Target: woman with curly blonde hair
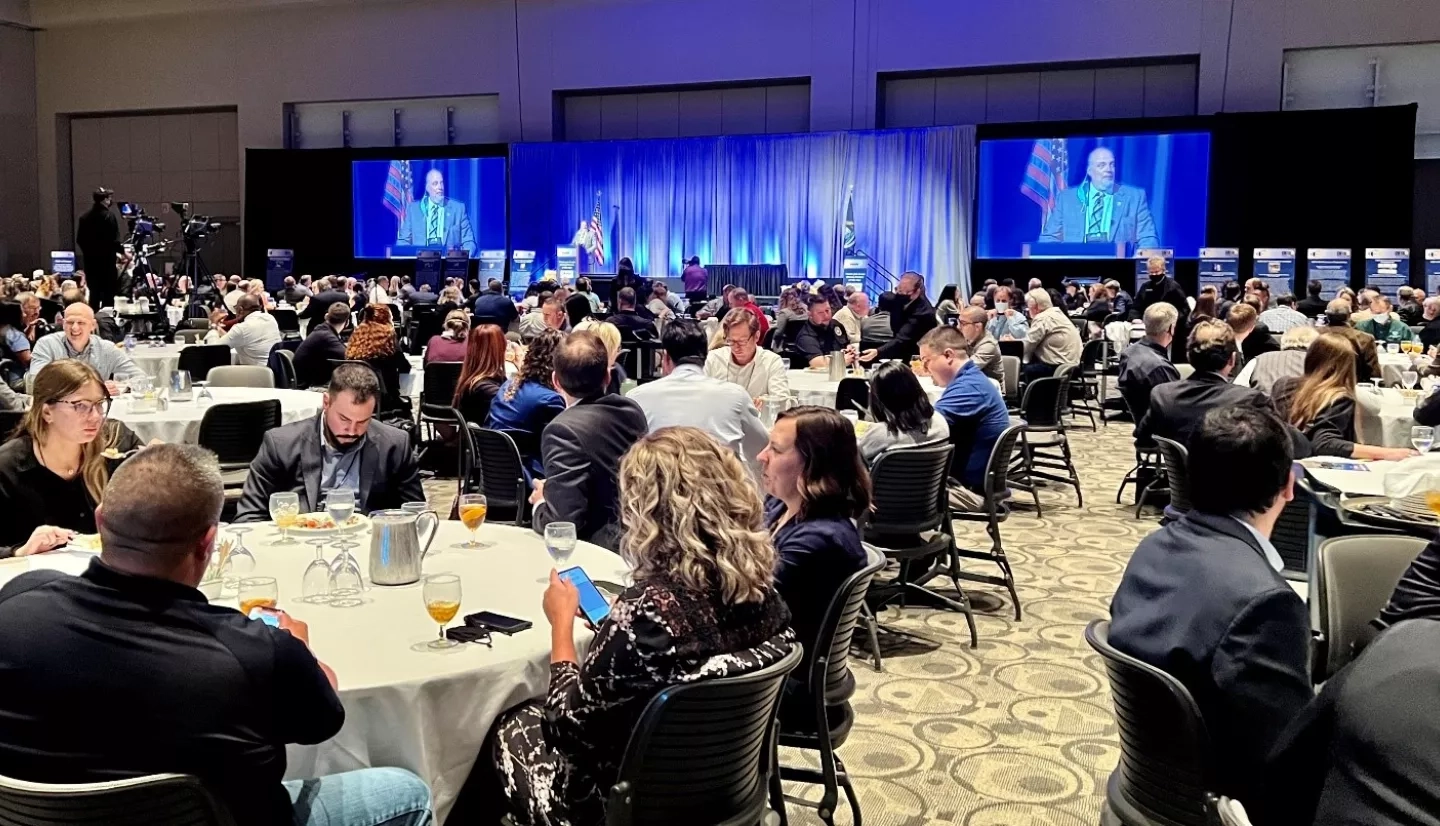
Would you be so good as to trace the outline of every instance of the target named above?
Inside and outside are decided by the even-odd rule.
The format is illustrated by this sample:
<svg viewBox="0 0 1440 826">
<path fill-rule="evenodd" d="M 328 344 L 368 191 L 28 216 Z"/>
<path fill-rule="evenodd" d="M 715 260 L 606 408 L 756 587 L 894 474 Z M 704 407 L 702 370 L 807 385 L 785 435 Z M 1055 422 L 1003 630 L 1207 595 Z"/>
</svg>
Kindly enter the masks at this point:
<svg viewBox="0 0 1440 826">
<path fill-rule="evenodd" d="M 385 389 L 382 410 L 388 411 L 405 409 L 406 404 L 399 393 L 399 374 L 411 372 L 410 363 L 398 346 L 398 342 L 391 318 L 390 308 L 383 304 L 370 304 L 364 309 L 361 322 L 352 333 L 346 348 L 346 359 L 364 361 L 377 371 Z"/>
<path fill-rule="evenodd" d="M 581 663 L 572 640 L 579 597 L 575 587 L 553 573 L 542 605 L 552 628 L 551 680 L 546 698 L 508 711 L 496 724 L 493 756 L 505 805 L 517 823 L 592 825 L 605 821 L 605 802 L 633 727 L 653 695 L 670 686 L 759 670 L 784 658 L 794 645 L 787 609 L 771 583 L 775 554 L 764 527 L 761 504 L 748 473 L 736 455 L 699 428 L 667 427 L 641 438 L 622 460 L 619 477 L 622 518 L 626 531 L 620 552 L 632 566 L 633 584 L 617 598 Z"/>
</svg>

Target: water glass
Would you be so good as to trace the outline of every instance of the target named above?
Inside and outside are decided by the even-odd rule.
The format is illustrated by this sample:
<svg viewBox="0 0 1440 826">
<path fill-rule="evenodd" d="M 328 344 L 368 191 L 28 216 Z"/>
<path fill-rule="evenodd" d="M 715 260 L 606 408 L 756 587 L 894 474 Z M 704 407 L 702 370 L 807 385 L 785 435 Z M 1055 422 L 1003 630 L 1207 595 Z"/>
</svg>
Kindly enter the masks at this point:
<svg viewBox="0 0 1440 826">
<path fill-rule="evenodd" d="M 422 598 L 428 614 L 438 625 L 438 638 L 428 644 L 430 648 L 447 649 L 459 644 L 445 637 L 445 625 L 452 620 L 459 611 L 462 595 L 461 581 L 457 574 L 434 574 L 424 577 L 422 587 Z"/>
<path fill-rule="evenodd" d="M 249 577 L 241 580 L 239 584 L 238 595 L 239 606 L 241 613 L 248 617 L 251 611 L 256 608 L 275 609 L 278 603 L 278 585 L 275 577 Z"/>
<path fill-rule="evenodd" d="M 1413 370 L 1406 370 L 1401 372 L 1401 382 L 1406 389 L 1413 390 L 1419 379 L 1418 371 Z"/>
<path fill-rule="evenodd" d="M 362 604 L 363 580 L 358 561 L 350 554 L 350 549 L 356 547 L 355 543 L 346 541 L 339 542 L 341 551 L 331 565 L 330 582 L 330 605 L 343 608 L 358 606 Z"/>
<path fill-rule="evenodd" d="M 577 534 L 575 524 L 571 522 L 553 522 L 545 526 L 545 542 L 547 550 L 557 570 L 565 567 L 577 543 Z"/>
<path fill-rule="evenodd" d="M 288 529 L 294 525 L 298 519 L 299 513 L 299 498 L 297 493 L 291 492 L 275 492 L 269 498 L 269 512 L 272 519 L 281 533 L 281 539 L 273 544 L 280 545 L 298 544 L 296 540 L 288 535 Z"/>
<path fill-rule="evenodd" d="M 234 536 L 234 545 L 225 556 L 220 565 L 220 574 L 222 581 L 222 596 L 238 594 L 239 583 L 242 578 L 253 573 L 256 567 L 254 555 L 243 545 L 243 536 L 253 528 L 231 525 L 225 529 Z"/>
<path fill-rule="evenodd" d="M 1386 344 L 1386 349 L 1389 354 L 1399 354 L 1399 347 L 1398 343 L 1394 342 L 1390 342 Z"/>
<path fill-rule="evenodd" d="M 422 501 L 416 501 L 412 502 L 406 502 L 401 505 L 401 510 L 407 513 L 418 516 L 420 514 L 430 510 L 428 502 Z"/>
<path fill-rule="evenodd" d="M 1410 438 L 1412 446 L 1422 455 L 1428 452 L 1434 444 L 1434 431 L 1432 427 L 1426 426 L 1413 426 L 1411 429 Z"/>
<path fill-rule="evenodd" d="M 354 512 L 356 503 L 356 493 L 354 489 L 341 487 L 330 490 L 326 495 L 326 513 L 334 523 L 337 531 L 345 527 Z"/>
</svg>

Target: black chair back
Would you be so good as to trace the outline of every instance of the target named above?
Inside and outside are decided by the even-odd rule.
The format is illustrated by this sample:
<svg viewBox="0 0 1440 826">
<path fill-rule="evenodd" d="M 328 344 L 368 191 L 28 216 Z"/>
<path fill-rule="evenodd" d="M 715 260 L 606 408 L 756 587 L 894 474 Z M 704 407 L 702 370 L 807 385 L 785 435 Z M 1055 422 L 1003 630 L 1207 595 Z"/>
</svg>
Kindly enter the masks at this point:
<svg viewBox="0 0 1440 826">
<path fill-rule="evenodd" d="M 246 466 L 258 455 L 265 433 L 281 424 L 281 403 L 272 399 L 246 402 L 216 404 L 206 409 L 200 424 L 198 444 L 214 452 L 222 466 Z"/>
<path fill-rule="evenodd" d="M 7 826 L 233 826 L 234 821 L 227 808 L 208 791 L 197 777 L 174 774 L 158 774 L 140 778 L 100 783 L 50 785 L 0 778 L 0 824 Z"/>
<path fill-rule="evenodd" d="M 1050 376 L 1032 380 L 1026 388 L 1021 404 L 1021 415 L 1027 426 L 1033 429 L 1046 428 L 1057 429 L 1061 427 L 1061 417 L 1066 398 L 1064 391 L 1069 377 Z"/>
<path fill-rule="evenodd" d="M 4 443 L 14 436 L 22 421 L 25 415 L 23 411 L 7 410 L 0 410 L 0 443 Z"/>
<path fill-rule="evenodd" d="M 488 507 L 493 511 L 515 509 L 517 524 L 521 524 L 529 494 L 520 451 L 511 434 L 505 431 L 484 428 L 475 423 L 469 423 L 466 427 L 470 442 L 468 449 L 472 458 L 469 477 L 486 497 Z"/>
<path fill-rule="evenodd" d="M 949 475 L 957 481 L 963 480 L 970 456 L 973 451 L 981 419 L 975 416 L 958 419 L 946 417 L 949 430 L 949 443 L 952 447 L 952 454 Z"/>
<path fill-rule="evenodd" d="M 452 407 L 456 388 L 463 366 L 461 362 L 432 362 L 424 366 L 424 384 L 421 396 L 422 412 L 427 412 L 425 408 L 440 407 Z"/>
<path fill-rule="evenodd" d="M 1170 495 L 1169 509 L 1182 514 L 1187 512 L 1192 508 L 1189 493 L 1188 460 L 1188 452 L 1185 446 L 1173 440 L 1155 435 L 1154 440 L 1158 447 L 1166 476 Z"/>
<path fill-rule="evenodd" d="M 846 377 L 841 380 L 837 389 L 835 409 L 841 411 L 858 411 L 864 418 L 869 416 L 868 406 L 870 391 L 867 379 L 856 377 Z"/>
<path fill-rule="evenodd" d="M 1293 579 L 1308 573 L 1310 561 L 1310 546 L 1314 531 L 1314 516 L 1313 499 L 1302 486 L 1297 484 L 1294 488 L 1294 497 L 1286 504 L 1277 518 L 1270 537 L 1271 541 L 1285 565 L 1282 573 Z"/>
<path fill-rule="evenodd" d="M 1013 424 L 1002 431 L 994 444 L 986 466 L 983 494 L 987 503 L 987 508 L 992 508 L 1009 495 L 1010 461 L 1016 450 L 1017 445 L 1025 429 L 1025 425 Z"/>
<path fill-rule="evenodd" d="M 1314 680 L 1318 683 L 1330 679 L 1359 653 L 1357 644 L 1371 637 L 1371 624 L 1386 606 L 1400 579 L 1427 543 L 1421 538 L 1404 536 L 1360 535 L 1331 538 L 1320 544 L 1317 550 L 1317 567 L 1313 592 L 1321 635 L 1312 654 Z"/>
<path fill-rule="evenodd" d="M 289 333 L 300 334 L 300 327 L 298 315 L 296 309 L 282 308 L 277 308 L 269 311 L 269 314 L 274 318 L 281 333 Z"/>
<path fill-rule="evenodd" d="M 1121 754 L 1116 780 L 1111 780 L 1109 807 L 1138 813 L 1145 823 L 1185 826 L 1211 826 L 1216 801 L 1210 792 L 1212 777 L 1212 758 L 1209 738 L 1200 710 L 1186 687 L 1169 674 L 1117 650 L 1108 643 L 1109 621 L 1096 619 L 1085 630 L 1086 641 L 1102 656 L 1108 675 L 1120 738 Z M 1134 822 L 1121 814 L 1121 823 Z M 1122 800 L 1113 799 L 1117 791 Z"/>
<path fill-rule="evenodd" d="M 1080 369 L 1087 374 L 1091 374 L 1103 368 L 1108 350 L 1108 342 L 1102 338 L 1085 342 L 1083 346 L 1080 362 Z"/>
<path fill-rule="evenodd" d="M 407 351 L 410 355 L 419 355 L 432 338 L 443 330 L 443 317 L 437 304 L 417 304 L 412 307 L 410 320 L 407 326 L 409 341 Z"/>
<path fill-rule="evenodd" d="M 1024 342 L 1013 340 L 1002 340 L 997 342 L 1002 356 L 1012 356 L 1023 359 L 1024 353 Z"/>
<path fill-rule="evenodd" d="M 913 535 L 940 528 L 948 520 L 948 501 L 945 484 L 949 471 L 952 449 L 948 442 L 930 445 L 896 447 L 882 453 L 871 468 L 872 494 L 872 510 L 862 518 L 864 533 L 875 535 Z"/>
<path fill-rule="evenodd" d="M 607 804 L 606 826 L 736 826 L 761 823 L 767 808 L 767 783 L 773 764 L 776 715 L 785 679 L 801 660 L 801 647 L 796 646 L 777 664 L 749 674 L 708 679 L 662 690 L 650 701 L 633 731 Z"/>
<path fill-rule="evenodd" d="M 227 366 L 232 363 L 231 349 L 226 345 L 191 345 L 181 348 L 177 362 L 177 369 L 188 371 L 193 381 L 205 381 L 212 367 Z"/>
<path fill-rule="evenodd" d="M 298 389 L 298 378 L 294 362 L 294 351 L 285 347 L 282 343 L 275 346 L 271 353 L 278 353 L 281 375 L 276 387 L 282 389 Z"/>
<path fill-rule="evenodd" d="M 810 674 L 805 675 L 807 687 L 813 696 L 817 688 L 823 690 L 825 705 L 834 705 L 847 701 L 854 691 L 854 680 L 848 667 L 848 661 L 852 637 L 860 616 L 871 581 L 887 563 L 883 552 L 872 546 L 866 545 L 867 562 L 864 568 L 848 577 L 835 593 L 820 625 L 817 638 L 813 643 L 813 650 L 824 653 L 813 661 Z"/>
</svg>

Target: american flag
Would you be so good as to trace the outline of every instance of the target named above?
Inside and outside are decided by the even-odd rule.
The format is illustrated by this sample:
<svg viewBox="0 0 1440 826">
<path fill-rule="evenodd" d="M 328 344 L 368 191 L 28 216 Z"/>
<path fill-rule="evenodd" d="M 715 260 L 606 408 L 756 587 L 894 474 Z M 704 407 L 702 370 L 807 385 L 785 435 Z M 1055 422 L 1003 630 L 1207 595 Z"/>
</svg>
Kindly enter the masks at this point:
<svg viewBox="0 0 1440 826">
<path fill-rule="evenodd" d="M 1068 157 L 1065 139 L 1042 139 L 1035 142 L 1020 188 L 1022 193 L 1043 209 L 1042 221 L 1047 218 L 1054 207 L 1059 193 L 1065 191 L 1068 168 Z"/>
<path fill-rule="evenodd" d="M 594 210 L 589 223 L 590 243 L 588 250 L 592 265 L 599 265 L 603 266 L 606 262 L 606 255 L 605 238 L 601 208 L 601 193 L 597 192 Z"/>
<path fill-rule="evenodd" d="M 391 162 L 385 187 L 383 202 L 385 207 L 394 214 L 398 219 L 402 219 L 406 208 L 412 200 L 413 182 L 410 160 L 401 160 Z"/>
</svg>

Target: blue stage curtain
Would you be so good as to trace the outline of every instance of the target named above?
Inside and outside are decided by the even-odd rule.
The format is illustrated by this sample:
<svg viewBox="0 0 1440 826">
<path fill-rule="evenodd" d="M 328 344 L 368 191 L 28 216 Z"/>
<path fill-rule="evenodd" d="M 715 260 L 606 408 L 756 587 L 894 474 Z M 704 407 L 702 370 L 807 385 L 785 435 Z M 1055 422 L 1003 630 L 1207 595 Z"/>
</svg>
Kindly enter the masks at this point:
<svg viewBox="0 0 1440 826">
<path fill-rule="evenodd" d="M 679 275 L 684 259 L 697 254 L 704 263 L 786 263 L 793 279 L 820 277 L 832 282 L 840 280 L 842 213 L 848 188 L 853 184 L 857 245 L 897 275 L 908 269 L 924 274 L 932 297 L 945 283 L 969 284 L 970 206 L 974 183 L 974 129 L 968 126 L 919 129 L 602 142 L 516 144 L 511 149 L 511 248 L 537 250 L 539 260 L 553 259 L 555 246 L 569 243 L 581 222 L 591 218 L 598 190 L 606 228 L 607 263 L 589 270 L 613 272 L 619 256 L 631 256 L 639 273 L 652 277 Z"/>
</svg>

